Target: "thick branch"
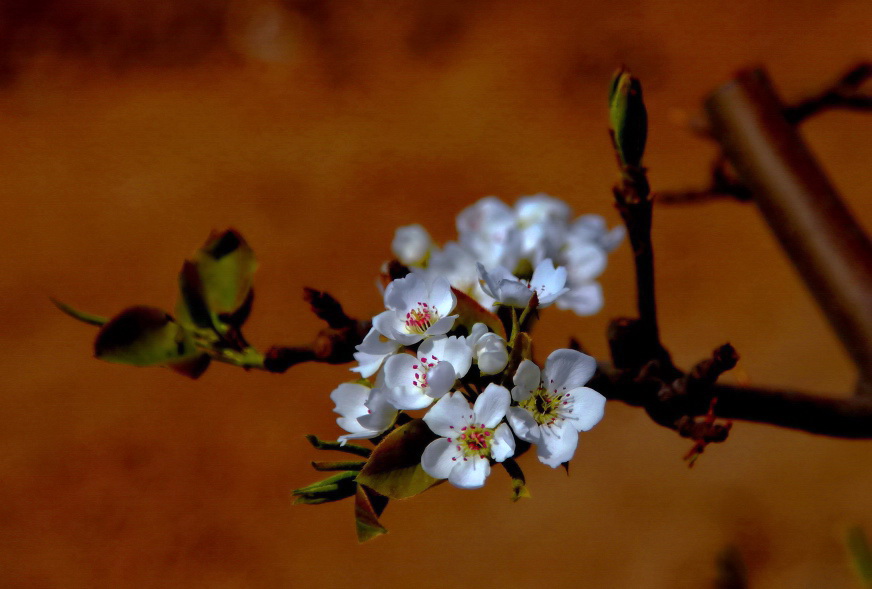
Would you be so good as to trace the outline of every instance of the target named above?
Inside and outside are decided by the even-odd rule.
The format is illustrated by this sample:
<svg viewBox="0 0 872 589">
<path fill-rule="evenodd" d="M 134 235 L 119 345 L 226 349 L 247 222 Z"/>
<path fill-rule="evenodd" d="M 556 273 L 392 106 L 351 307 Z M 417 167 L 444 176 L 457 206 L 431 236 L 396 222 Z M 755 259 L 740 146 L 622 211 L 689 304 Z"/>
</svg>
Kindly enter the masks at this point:
<svg viewBox="0 0 872 589">
<path fill-rule="evenodd" d="M 677 431 L 682 421 L 680 417 L 673 421 L 655 418 L 655 416 L 675 415 L 700 416 L 706 413 L 710 399 L 717 398 L 715 412 L 717 417 L 768 424 L 806 432 L 834 437 L 856 439 L 872 439 L 872 398 L 856 396 L 834 398 L 800 392 L 756 387 L 744 387 L 722 384 L 707 384 L 686 395 L 662 395 L 662 388 L 646 379 L 629 379 L 625 372 L 601 363 L 599 372 L 590 385 L 609 399 L 621 401 L 634 406 L 643 406 L 658 423 Z"/>
<path fill-rule="evenodd" d="M 706 109 L 711 120 L 711 130 L 746 185 L 750 187 L 762 214 L 788 254 L 860 371 L 861 390 L 872 390 L 872 245 L 844 204 L 792 124 L 783 115 L 783 107 L 763 70 L 747 70 L 739 73 L 736 79 L 715 91 L 706 102 Z"/>
</svg>

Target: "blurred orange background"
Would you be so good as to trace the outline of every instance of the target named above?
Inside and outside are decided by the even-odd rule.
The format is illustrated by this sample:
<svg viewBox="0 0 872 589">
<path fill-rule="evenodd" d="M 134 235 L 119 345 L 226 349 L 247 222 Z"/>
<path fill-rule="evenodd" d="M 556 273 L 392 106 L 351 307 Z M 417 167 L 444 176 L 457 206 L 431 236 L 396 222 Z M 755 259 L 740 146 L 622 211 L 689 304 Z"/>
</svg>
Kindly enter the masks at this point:
<svg viewBox="0 0 872 589">
<path fill-rule="evenodd" d="M 602 2 L 559 0 L 269 1 L 7 0 L 0 4 L 0 196 L 2 203 L 3 392 L 0 396 L 0 584 L 5 587 L 575 587 L 692 588 L 713 586 L 716 556 L 728 545 L 739 548 L 754 588 L 859 587 L 846 557 L 845 529 L 857 523 L 872 532 L 872 463 L 869 442 L 840 441 L 760 425 L 736 423 L 727 443 L 710 448 L 691 471 L 681 459 L 691 443 L 649 421 L 643 411 L 613 402 L 600 426 L 583 436 L 569 476 L 522 458 L 533 498 L 511 505 L 508 479 L 497 469 L 484 490 L 467 492 L 443 485 L 417 498 L 390 504 L 382 520 L 391 533 L 365 545 L 356 544 L 351 502 L 293 507 L 290 491 L 317 479 L 308 461 L 327 458 L 309 447 L 302 435 L 339 436 L 328 394 L 350 374 L 342 367 L 305 365 L 278 376 L 215 365 L 197 382 L 162 369 L 133 369 L 91 359 L 92 329 L 54 310 L 48 296 L 107 316 L 135 303 L 173 308 L 178 267 L 213 229 L 236 226 L 258 252 L 257 298 L 246 334 L 257 347 L 306 342 L 320 326 L 299 296 L 304 285 L 329 291 L 361 318 L 382 310 L 374 277 L 398 225 L 422 222 L 440 242 L 454 238 L 454 214 L 483 195 L 515 198 L 543 191 L 569 200 L 577 214 L 593 212 L 619 222 L 609 198 L 616 172 L 606 133 L 605 95 L 610 73 L 625 63 L 644 84 L 651 123 L 646 161 L 655 190 L 703 186 L 714 148 L 686 130 L 703 97 L 741 66 L 764 63 L 787 100 L 814 90 L 872 51 L 872 8 L 866 0 L 832 2 L 719 0 Z M 681 366 L 689 366 L 728 340 L 743 354 L 740 366 L 728 379 L 840 395 L 852 389 L 855 370 L 752 206 L 723 202 L 657 210 L 654 225 L 663 338 Z M 837 111 L 813 119 L 802 130 L 865 228 L 872 228 L 872 117 Z M 613 256 L 603 281 L 608 306 L 590 319 L 550 309 L 539 324 L 536 347 L 542 357 L 575 334 L 595 355 L 606 357 L 604 331 L 609 317 L 633 313 L 632 264 L 626 243 Z"/>
</svg>

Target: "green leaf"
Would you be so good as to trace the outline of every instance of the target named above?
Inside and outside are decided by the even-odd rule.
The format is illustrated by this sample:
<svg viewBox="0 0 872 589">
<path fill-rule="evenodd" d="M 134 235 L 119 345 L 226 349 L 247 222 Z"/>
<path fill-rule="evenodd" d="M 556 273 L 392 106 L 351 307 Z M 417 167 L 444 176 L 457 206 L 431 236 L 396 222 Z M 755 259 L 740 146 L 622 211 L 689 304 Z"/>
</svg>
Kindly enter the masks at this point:
<svg viewBox="0 0 872 589">
<path fill-rule="evenodd" d="M 408 423 L 396 429 L 386 436 L 375 449 L 357 478 L 358 482 L 371 488 L 380 494 L 393 499 L 402 499 L 416 495 L 428 489 L 441 481 L 426 474 L 420 464 L 421 456 L 427 445 L 438 438 L 421 419 L 414 419 Z"/>
<path fill-rule="evenodd" d="M 168 365 L 176 364 L 180 366 L 185 362 L 199 357 L 201 353 L 196 347 L 189 332 L 173 320 L 167 313 L 160 309 L 146 306 L 134 306 L 123 311 L 104 325 L 98 334 L 95 344 L 95 356 L 106 361 L 141 366 Z"/>
<path fill-rule="evenodd" d="M 647 136 L 647 113 L 642 94 L 641 83 L 626 70 L 621 69 L 615 75 L 611 83 L 609 94 L 609 117 L 614 147 L 624 165 L 638 167 L 644 152 Z"/>
<path fill-rule="evenodd" d="M 313 435 L 307 435 L 306 438 L 309 443 L 315 448 L 321 450 L 334 450 L 352 454 L 368 458 L 371 454 L 373 450 L 352 444 L 342 444 L 339 442 L 330 442 L 322 440 Z"/>
<path fill-rule="evenodd" d="M 383 512 L 389 500 L 366 486 L 358 484 L 355 502 L 355 518 L 358 541 L 362 543 L 388 532 L 380 523 L 378 518 Z"/>
<path fill-rule="evenodd" d="M 457 299 L 457 303 L 453 312 L 459 315 L 455 324 L 466 327 L 467 331 L 471 331 L 472 326 L 476 323 L 484 323 L 490 330 L 506 339 L 506 332 L 504 327 L 497 315 L 487 310 L 471 297 L 465 293 L 452 287 L 452 291 Z"/>
<path fill-rule="evenodd" d="M 98 326 L 102 326 L 109 322 L 108 318 L 80 311 L 58 300 L 51 298 L 52 303 L 62 311 L 72 317 L 87 324 Z"/>
<path fill-rule="evenodd" d="M 340 500 L 355 495 L 358 484 L 354 481 L 357 474 L 356 470 L 341 472 L 302 488 L 294 490 L 293 493 L 297 498 L 294 503 L 297 504 L 318 504 Z"/>
<path fill-rule="evenodd" d="M 194 259 L 185 262 L 179 277 L 181 299 L 177 309 L 181 319 L 199 327 L 215 327 L 221 329 L 222 325 L 239 326 L 246 320 L 250 311 L 253 298 L 252 281 L 257 262 L 253 251 L 237 231 L 229 229 L 219 233 L 213 234 L 195 254 Z"/>
</svg>

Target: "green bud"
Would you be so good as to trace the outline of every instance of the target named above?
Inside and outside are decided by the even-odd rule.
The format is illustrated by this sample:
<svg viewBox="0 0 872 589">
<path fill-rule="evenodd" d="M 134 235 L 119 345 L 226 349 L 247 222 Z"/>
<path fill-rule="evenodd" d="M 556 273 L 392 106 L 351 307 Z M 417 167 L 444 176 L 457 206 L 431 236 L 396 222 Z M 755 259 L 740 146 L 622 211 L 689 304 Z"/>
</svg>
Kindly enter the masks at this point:
<svg viewBox="0 0 872 589">
<path fill-rule="evenodd" d="M 623 165 L 635 167 L 640 166 L 645 147 L 647 136 L 647 114 L 642 95 L 642 89 L 639 80 L 631 75 L 628 71 L 622 68 L 614 76 L 611 83 L 609 93 L 609 112 L 610 126 L 614 147 Z"/>
<path fill-rule="evenodd" d="M 355 479 L 358 474 L 358 471 L 346 471 L 338 473 L 327 478 L 302 488 L 294 490 L 292 494 L 296 496 L 294 504 L 317 504 L 340 500 L 355 495 L 357 490 L 357 483 Z"/>
</svg>

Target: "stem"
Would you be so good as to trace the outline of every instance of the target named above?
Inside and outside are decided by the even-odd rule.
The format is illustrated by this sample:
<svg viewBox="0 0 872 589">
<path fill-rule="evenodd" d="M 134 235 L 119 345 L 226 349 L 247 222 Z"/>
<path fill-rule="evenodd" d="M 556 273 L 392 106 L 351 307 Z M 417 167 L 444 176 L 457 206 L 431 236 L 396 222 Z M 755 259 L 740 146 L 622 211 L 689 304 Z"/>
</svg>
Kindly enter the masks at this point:
<svg viewBox="0 0 872 589">
<path fill-rule="evenodd" d="M 784 108 L 763 70 L 746 70 L 739 73 L 736 79 L 715 91 L 706 102 L 712 134 L 720 143 L 745 184 L 750 187 L 760 210 L 829 320 L 860 372 L 859 392 L 872 393 L 872 250 L 872 244 L 846 207 L 798 133 L 783 114 Z"/>
</svg>

